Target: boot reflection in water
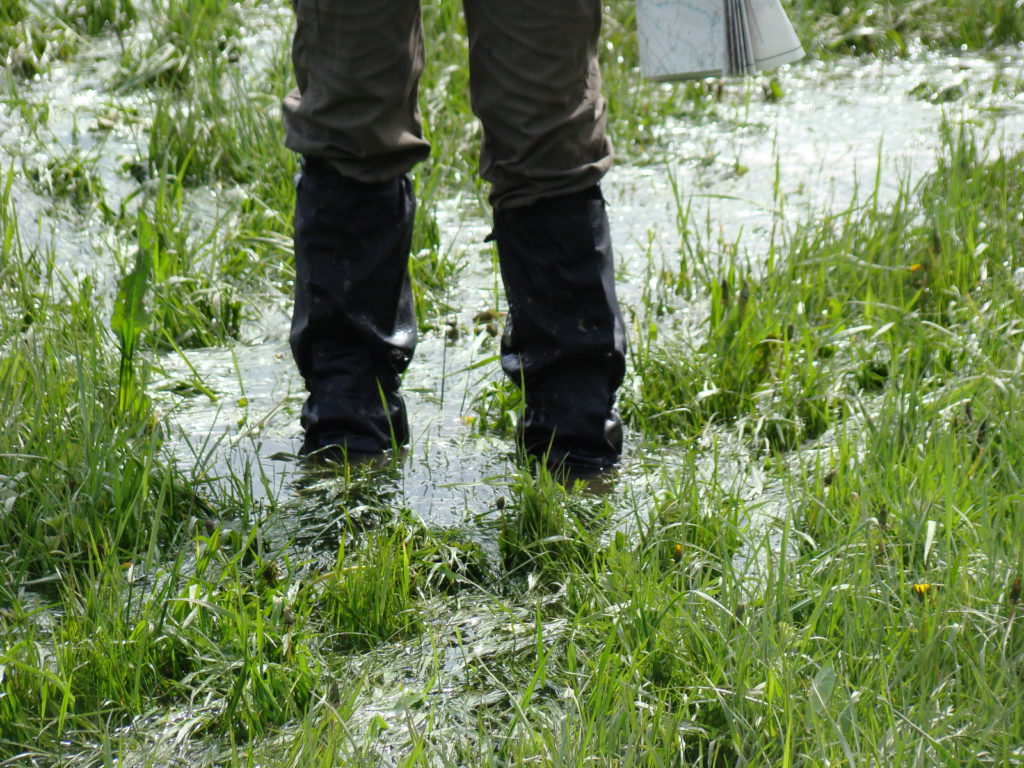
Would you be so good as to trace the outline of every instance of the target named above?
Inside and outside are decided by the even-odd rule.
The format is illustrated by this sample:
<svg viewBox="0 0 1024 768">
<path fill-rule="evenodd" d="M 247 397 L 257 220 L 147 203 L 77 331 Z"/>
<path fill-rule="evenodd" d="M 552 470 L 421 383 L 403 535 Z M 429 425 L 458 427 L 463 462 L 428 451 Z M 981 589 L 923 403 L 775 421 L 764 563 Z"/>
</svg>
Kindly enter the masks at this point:
<svg viewBox="0 0 1024 768">
<path fill-rule="evenodd" d="M 601 472 L 619 460 L 623 435 L 613 401 L 624 374 L 624 330 L 615 295 L 608 221 L 598 183 L 612 163 L 596 56 L 601 16 L 600 0 L 519 0 L 465 0 L 473 109 L 484 126 L 479 172 L 491 185 L 494 231 L 509 308 L 501 355 L 503 370 L 524 391 L 525 409 L 516 434 L 523 452 L 577 472 Z M 292 54 L 298 87 L 283 101 L 287 145 L 303 156 L 295 212 L 296 299 L 291 338 L 293 353 L 310 394 L 301 414 L 306 437 L 301 452 L 379 453 L 408 442 L 407 417 L 398 387 L 415 345 L 415 327 L 407 267 L 415 206 L 406 174 L 429 154 L 415 100 L 424 57 L 419 0 L 294 0 L 297 22 Z"/>
</svg>

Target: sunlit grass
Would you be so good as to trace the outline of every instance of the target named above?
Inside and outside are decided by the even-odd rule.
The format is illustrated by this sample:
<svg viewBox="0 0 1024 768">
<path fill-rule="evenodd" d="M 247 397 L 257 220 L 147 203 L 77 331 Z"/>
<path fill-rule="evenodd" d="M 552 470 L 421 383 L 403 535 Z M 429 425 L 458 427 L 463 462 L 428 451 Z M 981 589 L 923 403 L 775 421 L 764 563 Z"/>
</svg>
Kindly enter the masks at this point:
<svg viewBox="0 0 1024 768">
<path fill-rule="evenodd" d="M 52 62 L 67 59 L 76 51 L 78 42 L 74 32 L 65 25 L 42 16 L 30 13 L 28 5 L 20 0 L 8 0 L 0 9 L 0 62 L 5 72 L 15 77 L 30 78 L 47 72 Z"/>
<path fill-rule="evenodd" d="M 94 35 L 112 31 L 120 33 L 128 29 L 137 19 L 136 7 L 132 0 L 67 0 L 61 9 L 61 14 L 68 23 L 78 28 L 85 34 Z"/>
<path fill-rule="evenodd" d="M 726 244 L 719 264 L 679 203 L 682 262 L 653 268 L 633 318 L 633 369 L 621 402 L 638 444 L 614 490 L 568 488 L 542 470 L 516 473 L 494 509 L 469 509 L 453 530 L 434 531 L 394 505 L 388 471 L 314 476 L 288 510 L 254 501 L 236 476 L 217 488 L 181 475 L 163 449 L 164 428 L 146 390 L 157 351 L 234 343 L 268 284 L 287 291 L 294 157 L 282 149 L 277 101 L 289 85 L 285 24 L 267 66 L 252 67 L 242 26 L 256 3 L 73 1 L 54 21 L 13 0 L 0 8 L 0 53 L 14 78 L 32 78 L 92 35 L 121 35 L 124 59 L 110 93 L 142 94 L 134 195 L 120 201 L 94 172 L 97 157 L 74 148 L 25 172 L 34 193 L 101 216 L 120 275 L 64 275 L 51 246 L 22 242 L 11 170 L 0 199 L 0 763 L 112 764 L 121 748 L 145 753 L 152 724 L 198 765 L 627 765 L 1020 764 L 1024 711 L 1020 605 L 1023 418 L 1020 414 L 1024 156 L 1012 145 L 997 155 L 970 134 L 947 126 L 936 172 L 883 207 L 873 195 L 828 218 L 808 220 L 764 261 L 743 259 L 743 242 Z M 470 110 L 460 3 L 440 0 L 424 7 L 429 48 L 421 100 L 434 156 L 414 173 L 420 198 L 412 269 L 423 333 L 442 334 L 464 254 L 444 251 L 436 204 L 452 192 L 483 197 L 475 169 L 479 132 Z M 787 4 L 811 55 L 911 51 L 914 45 L 982 47 L 1021 39 L 1020 9 L 994 1 L 922 5 L 806 2 Z M 643 83 L 637 70 L 631 3 L 618 0 L 605 7 L 604 77 L 616 142 L 623 158 L 653 156 L 665 117 L 712 111 L 733 85 L 707 82 L 672 89 Z M 511 437 L 517 392 L 497 385 L 476 393 L 474 432 Z M 727 468 L 732 450 L 775 495 L 753 506 Z M 683 300 L 707 309 L 702 328 L 680 335 L 672 313 Z M 31 115 L 42 136 L 49 116 L 40 104 Z M 198 200 L 228 200 L 215 211 L 189 205 Z M 645 450 L 674 460 L 645 465 Z"/>
</svg>

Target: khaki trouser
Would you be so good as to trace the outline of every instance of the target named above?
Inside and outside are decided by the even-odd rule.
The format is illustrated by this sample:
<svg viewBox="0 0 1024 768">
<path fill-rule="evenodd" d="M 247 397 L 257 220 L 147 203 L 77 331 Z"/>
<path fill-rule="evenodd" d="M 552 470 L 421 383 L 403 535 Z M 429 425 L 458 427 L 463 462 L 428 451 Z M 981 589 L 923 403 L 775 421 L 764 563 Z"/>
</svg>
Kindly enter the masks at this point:
<svg viewBox="0 0 1024 768">
<path fill-rule="evenodd" d="M 600 0 L 464 0 L 469 42 L 472 107 L 484 126 L 479 173 L 492 184 L 491 201 L 496 207 L 515 207 L 589 188 L 599 181 L 611 164 L 611 146 L 605 134 L 605 103 L 601 97 L 597 53 L 600 24 Z M 387 181 L 407 172 L 430 153 L 422 131 L 416 91 L 425 60 L 419 0 L 293 0 L 298 21 L 292 49 L 298 87 L 284 99 L 287 147 L 304 155 L 323 157 L 344 176 L 367 182 Z"/>
</svg>

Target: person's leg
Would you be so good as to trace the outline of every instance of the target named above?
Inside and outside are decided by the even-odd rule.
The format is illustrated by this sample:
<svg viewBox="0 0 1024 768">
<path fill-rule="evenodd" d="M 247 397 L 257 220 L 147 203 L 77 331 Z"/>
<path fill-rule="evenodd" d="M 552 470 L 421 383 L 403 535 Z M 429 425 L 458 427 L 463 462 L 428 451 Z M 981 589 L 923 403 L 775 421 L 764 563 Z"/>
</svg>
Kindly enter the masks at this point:
<svg viewBox="0 0 1024 768">
<path fill-rule="evenodd" d="M 480 165 L 481 176 L 492 184 L 491 203 L 497 208 L 522 206 L 540 200 L 586 189 L 597 183 L 611 166 L 611 145 L 605 133 L 606 105 L 600 94 L 601 83 L 597 55 L 601 19 L 600 0 L 519 0 L 513 3 L 496 0 L 464 0 L 469 36 L 472 105 L 484 128 Z"/>
<path fill-rule="evenodd" d="M 416 341 L 415 311 L 407 269 L 415 209 L 410 180 L 404 176 L 388 182 L 365 183 L 342 177 L 321 158 L 306 158 L 298 183 L 295 219 L 295 299 L 290 340 L 294 357 L 309 394 L 301 414 L 306 436 L 300 453 L 306 454 L 332 446 L 359 453 L 377 453 L 409 441 L 405 407 L 399 393 L 400 376 L 410 361 Z"/>
<path fill-rule="evenodd" d="M 423 43 L 419 0 L 293 0 L 296 16 L 296 28 L 291 51 L 297 86 L 283 101 L 286 146 L 304 156 L 325 158 L 344 177 L 366 182 L 390 181 L 406 173 L 429 154 L 429 145 L 423 138 L 416 91 L 423 68 Z"/>
<path fill-rule="evenodd" d="M 300 453 L 306 454 L 330 447 L 358 453 L 377 453 L 409 439 L 405 411 L 397 387 L 414 350 L 416 331 L 408 269 L 415 206 L 407 171 L 427 154 L 416 106 L 416 87 L 422 67 L 422 44 L 418 0 L 296 0 L 297 25 L 293 51 L 298 87 L 284 102 L 287 146 L 303 154 L 302 170 L 298 177 L 295 216 L 295 300 L 291 334 L 293 355 L 310 393 L 301 414 L 306 436 Z"/>
<path fill-rule="evenodd" d="M 494 232 L 510 309 L 502 345 L 502 368 L 515 383 L 523 387 L 526 406 L 518 431 L 520 444 L 529 455 L 546 456 L 551 465 L 563 463 L 583 469 L 604 469 L 618 460 L 622 443 L 621 424 L 613 408 L 615 392 L 624 377 L 625 333 L 615 294 L 611 244 L 605 205 L 597 184 L 611 164 L 611 148 L 604 130 L 606 108 L 601 97 L 597 53 L 601 11 L 599 0 L 519 0 L 464 0 L 470 38 L 472 103 L 485 128 L 480 172 L 492 185 Z"/>
</svg>

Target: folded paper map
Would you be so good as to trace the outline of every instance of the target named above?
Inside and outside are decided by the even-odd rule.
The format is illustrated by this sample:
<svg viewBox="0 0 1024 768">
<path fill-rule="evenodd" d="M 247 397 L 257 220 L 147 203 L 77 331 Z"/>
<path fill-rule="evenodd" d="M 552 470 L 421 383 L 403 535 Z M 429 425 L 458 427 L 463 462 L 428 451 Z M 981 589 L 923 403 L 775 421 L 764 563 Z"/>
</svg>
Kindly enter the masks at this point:
<svg viewBox="0 0 1024 768">
<path fill-rule="evenodd" d="M 635 0 L 642 72 L 650 79 L 662 81 L 693 79 L 710 76 L 740 75 L 773 68 L 803 58 L 804 51 L 779 0 Z"/>
</svg>

